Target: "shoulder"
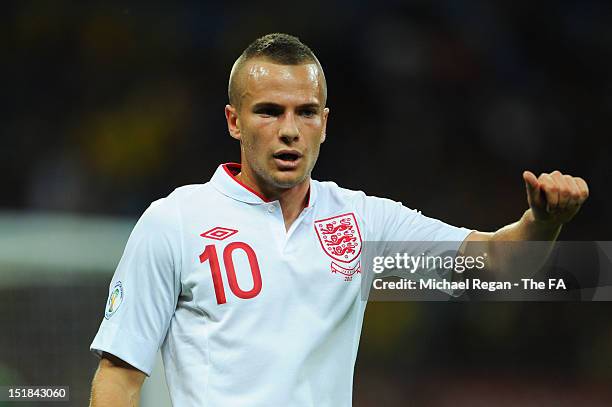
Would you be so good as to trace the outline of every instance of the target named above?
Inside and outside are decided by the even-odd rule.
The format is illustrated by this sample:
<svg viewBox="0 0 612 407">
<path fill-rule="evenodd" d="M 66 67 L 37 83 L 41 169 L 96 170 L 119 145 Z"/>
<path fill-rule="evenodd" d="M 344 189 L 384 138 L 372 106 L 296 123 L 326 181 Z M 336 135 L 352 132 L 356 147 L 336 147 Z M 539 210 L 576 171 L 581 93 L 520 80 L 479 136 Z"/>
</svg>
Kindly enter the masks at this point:
<svg viewBox="0 0 612 407">
<path fill-rule="evenodd" d="M 162 201 L 163 203 L 168 205 L 173 204 L 181 204 L 199 195 L 208 193 L 212 189 L 211 182 L 200 184 L 191 184 L 178 187 L 173 191 L 166 197 L 154 202 L 158 202 Z"/>
<path fill-rule="evenodd" d="M 367 195 L 363 191 L 357 190 L 353 190 L 345 188 L 338 186 L 335 182 L 329 181 L 319 181 L 313 180 L 317 188 L 318 198 L 321 199 L 334 201 L 336 200 L 340 202 L 354 201 L 367 198 Z"/>
<path fill-rule="evenodd" d="M 209 196 L 212 192 L 216 191 L 209 182 L 201 184 L 191 184 L 178 187 L 165 197 L 156 200 L 152 202 L 150 207 L 159 212 L 170 212 L 178 210 L 186 205 L 193 204 L 203 197 Z"/>
<path fill-rule="evenodd" d="M 328 200 L 342 202 L 352 204 L 358 207 L 363 207 L 368 206 L 372 207 L 383 206 L 401 207 L 402 203 L 391 199 L 369 195 L 361 190 L 354 190 L 338 186 L 335 182 L 327 181 L 314 181 L 316 184 L 321 198 Z"/>
<path fill-rule="evenodd" d="M 149 226 L 163 228 L 167 230 L 177 230 L 180 224 L 182 208 L 194 200 L 198 195 L 206 192 L 211 187 L 206 184 L 198 184 L 186 185 L 178 187 L 165 197 L 156 200 L 152 202 L 142 215 L 139 222 L 146 222 Z"/>
</svg>

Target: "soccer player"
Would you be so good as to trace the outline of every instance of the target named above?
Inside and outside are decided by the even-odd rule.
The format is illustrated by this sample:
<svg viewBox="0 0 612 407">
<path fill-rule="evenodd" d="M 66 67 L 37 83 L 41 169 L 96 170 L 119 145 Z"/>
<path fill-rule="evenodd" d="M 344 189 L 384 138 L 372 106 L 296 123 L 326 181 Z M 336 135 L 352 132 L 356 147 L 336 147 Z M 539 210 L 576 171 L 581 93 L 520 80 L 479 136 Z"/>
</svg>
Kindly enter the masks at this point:
<svg viewBox="0 0 612 407">
<path fill-rule="evenodd" d="M 442 250 L 440 242 L 455 242 L 455 251 L 467 241 L 524 240 L 554 241 L 563 224 L 573 217 L 589 194 L 585 180 L 556 172 L 536 176 L 527 170 L 523 175 L 529 208 L 518 221 L 490 234 L 448 225 L 392 201 L 341 188 L 334 183 L 311 180 L 311 173 L 324 140 L 330 110 L 326 106 L 326 82 L 322 67 L 312 51 L 295 37 L 284 34 L 269 34 L 251 43 L 234 64 L 229 79 L 229 104 L 224 107 L 230 135 L 241 143 L 241 164 L 221 164 L 207 184 L 183 186 L 149 206 L 136 225 L 112 280 L 104 318 L 90 349 L 102 358 L 92 384 L 91 406 L 136 406 L 141 385 L 153 366 L 156 352 L 161 348 L 170 395 L 175 406 L 351 406 L 352 381 L 365 304 L 360 295 L 362 241 L 428 241 L 432 256 Z"/>
</svg>

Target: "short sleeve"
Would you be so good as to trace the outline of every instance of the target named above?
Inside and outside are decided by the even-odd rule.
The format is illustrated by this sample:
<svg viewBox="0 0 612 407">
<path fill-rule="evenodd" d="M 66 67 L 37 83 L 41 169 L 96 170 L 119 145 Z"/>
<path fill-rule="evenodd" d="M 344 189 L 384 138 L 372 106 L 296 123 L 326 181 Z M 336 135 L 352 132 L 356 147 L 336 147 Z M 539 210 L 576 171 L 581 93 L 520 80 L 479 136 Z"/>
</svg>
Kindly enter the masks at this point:
<svg viewBox="0 0 612 407">
<path fill-rule="evenodd" d="M 146 210 L 132 231 L 120 261 L 109 286 L 109 296 L 105 307 L 104 318 L 90 348 L 95 353 L 99 356 L 104 352 L 110 353 L 149 375 L 153 367 L 156 354 L 166 335 L 170 321 L 174 313 L 180 291 L 180 266 L 181 250 L 178 214 L 167 198 L 155 202 Z"/>
<path fill-rule="evenodd" d="M 457 227 L 424 215 L 419 211 L 405 207 L 402 203 L 383 198 L 366 196 L 364 200 L 363 209 L 365 214 L 365 218 L 373 231 L 372 235 L 376 241 L 419 242 L 462 242 L 472 230 L 461 227 Z"/>
<path fill-rule="evenodd" d="M 362 202 L 362 208 L 369 232 L 366 244 L 366 258 L 377 256 L 394 256 L 398 253 L 405 254 L 409 256 L 456 256 L 461 244 L 472 230 L 461 227 L 457 227 L 436 219 L 425 216 L 419 211 L 405 207 L 399 202 L 377 197 L 365 196 Z M 389 275 L 407 276 L 406 271 L 388 270 Z M 408 275 L 415 278 L 420 273 Z"/>
</svg>

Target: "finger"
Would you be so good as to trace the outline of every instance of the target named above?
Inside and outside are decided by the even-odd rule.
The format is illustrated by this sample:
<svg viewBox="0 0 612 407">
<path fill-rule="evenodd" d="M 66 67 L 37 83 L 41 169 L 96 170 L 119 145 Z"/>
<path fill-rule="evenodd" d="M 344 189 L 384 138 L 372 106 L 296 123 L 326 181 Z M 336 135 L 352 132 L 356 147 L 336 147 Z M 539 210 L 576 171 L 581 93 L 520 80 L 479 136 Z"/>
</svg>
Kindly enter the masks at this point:
<svg viewBox="0 0 612 407">
<path fill-rule="evenodd" d="M 549 174 L 544 173 L 540 175 L 539 181 L 541 185 L 541 189 L 546 197 L 546 208 L 547 212 L 552 213 L 557 209 L 559 197 L 558 194 L 559 188 L 550 173 Z"/>
<path fill-rule="evenodd" d="M 573 207 L 579 206 L 581 204 L 580 195 L 581 195 L 579 186 L 578 185 L 573 177 L 569 175 L 564 175 L 563 178 L 565 182 L 569 188 L 570 196 L 569 201 L 567 206 L 568 208 Z"/>
<path fill-rule="evenodd" d="M 589 195 L 589 189 L 587 184 L 585 180 L 580 177 L 575 177 L 574 179 L 578 186 L 580 190 L 581 196 L 580 195 L 581 201 L 582 204 L 588 197 Z"/>
<path fill-rule="evenodd" d="M 571 199 L 571 185 L 568 184 L 565 178 L 562 173 L 558 171 L 554 171 L 551 176 L 558 187 L 558 202 L 557 206 L 559 210 L 564 210 L 569 206 Z"/>
<path fill-rule="evenodd" d="M 540 195 L 540 185 L 537 178 L 532 172 L 528 171 L 523 171 L 523 178 L 525 182 L 528 197 L 528 201 L 530 205 L 534 204 L 537 206 L 542 206 Z"/>
</svg>

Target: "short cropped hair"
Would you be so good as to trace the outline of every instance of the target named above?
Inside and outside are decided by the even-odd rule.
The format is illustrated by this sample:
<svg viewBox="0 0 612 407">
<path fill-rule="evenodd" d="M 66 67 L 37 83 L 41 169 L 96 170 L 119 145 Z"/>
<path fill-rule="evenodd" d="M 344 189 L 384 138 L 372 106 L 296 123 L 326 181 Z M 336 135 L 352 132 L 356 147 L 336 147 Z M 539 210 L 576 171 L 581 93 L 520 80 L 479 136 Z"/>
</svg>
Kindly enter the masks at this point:
<svg viewBox="0 0 612 407">
<path fill-rule="evenodd" d="M 255 40 L 246 48 L 235 62 L 231 72 L 228 88 L 228 93 L 229 103 L 234 106 L 239 106 L 239 90 L 235 78 L 235 74 L 240 71 L 243 66 L 248 60 L 256 58 L 263 58 L 272 62 L 284 65 L 298 65 L 306 63 L 313 63 L 317 64 L 323 77 L 324 77 L 322 68 L 317 58 L 310 48 L 296 37 L 285 33 L 272 33 L 263 36 Z M 327 91 L 325 80 L 323 79 L 323 90 L 325 99 Z"/>
</svg>

